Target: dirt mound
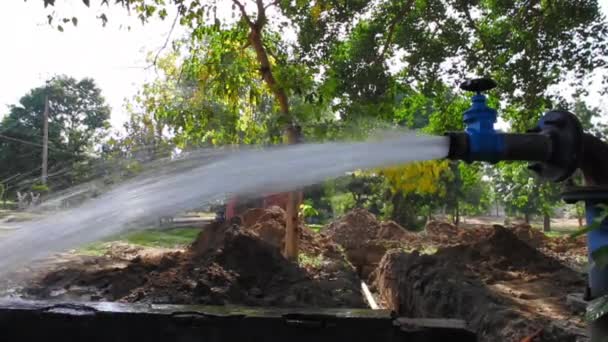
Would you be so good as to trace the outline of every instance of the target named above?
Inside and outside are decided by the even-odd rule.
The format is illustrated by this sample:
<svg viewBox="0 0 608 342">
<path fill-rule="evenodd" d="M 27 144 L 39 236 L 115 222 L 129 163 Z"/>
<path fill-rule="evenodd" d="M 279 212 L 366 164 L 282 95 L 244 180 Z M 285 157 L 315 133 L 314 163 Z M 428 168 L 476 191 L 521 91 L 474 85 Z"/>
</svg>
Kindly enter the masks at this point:
<svg viewBox="0 0 608 342">
<path fill-rule="evenodd" d="M 543 341 L 575 341 L 578 335 L 583 334 L 581 329 L 582 323 L 575 318 L 565 302 L 565 294 L 582 289 L 584 281 L 580 275 L 522 241 L 511 230 L 495 226 L 486 237 L 471 244 L 440 248 L 434 255 L 421 255 L 417 252 L 410 253 L 394 250 L 385 255 L 374 275 L 374 285 L 385 305 L 403 315 L 411 317 L 437 317 L 465 319 L 471 327 L 477 331 L 480 341 L 518 341 L 540 329 L 544 330 Z"/>
<path fill-rule="evenodd" d="M 543 245 L 548 239 L 543 232 L 537 229 L 532 228 L 529 224 L 525 223 L 515 225 L 510 228 L 515 235 L 521 240 L 533 247 L 537 248 Z"/>
<path fill-rule="evenodd" d="M 377 238 L 377 235 L 380 230 L 380 223 L 372 213 L 364 209 L 355 209 L 331 223 L 323 231 L 347 250 L 364 246 L 369 240 L 373 240 Z"/>
<path fill-rule="evenodd" d="M 245 212 L 241 215 L 243 227 L 248 228 L 249 228 L 256 224 L 263 215 L 267 212 L 265 209 L 261 208 L 253 208 L 255 209 L 250 209 Z"/>
<path fill-rule="evenodd" d="M 355 209 L 328 225 L 324 230 L 328 237 L 343 247 L 348 259 L 356 268 L 361 278 L 366 279 L 373 272 L 388 249 L 395 248 L 401 246 L 401 241 L 414 237 L 415 233 L 408 232 L 402 227 L 391 221 L 380 223 L 373 214 L 364 209 Z"/>
<path fill-rule="evenodd" d="M 429 221 L 425 227 L 425 231 L 428 236 L 438 240 L 448 241 L 457 237 L 461 234 L 461 229 L 454 225 L 446 222 L 440 221 Z"/>
<path fill-rule="evenodd" d="M 409 231 L 404 228 L 395 222 L 393 221 L 384 221 L 380 223 L 380 227 L 376 235 L 376 238 L 384 240 L 408 240 L 416 237 L 417 234 Z"/>
<path fill-rule="evenodd" d="M 354 269 L 344 258 L 339 249 L 329 238 L 316 235 L 305 227 L 300 227 L 301 237 L 301 254 L 305 262 L 293 263 L 283 257 L 277 243 L 284 234 L 277 231 L 281 228 L 284 232 L 284 220 L 281 208 L 274 208 L 259 215 L 249 228 L 240 225 L 215 223 L 208 226 L 187 251 L 172 253 L 156 257 L 132 259 L 126 266 L 92 270 L 84 266 L 64 269 L 50 273 L 35 286 L 28 289 L 27 294 L 39 298 L 71 299 L 84 289 L 92 294 L 89 299 L 94 300 L 187 304 L 234 304 L 258 306 L 299 307 L 366 307 L 360 291 L 360 284 Z"/>
<path fill-rule="evenodd" d="M 544 253 L 553 257 L 572 268 L 581 272 L 587 272 L 588 256 L 587 258 L 588 253 L 586 236 L 582 235 L 574 238 L 567 236 L 552 238 L 548 238 L 540 249 Z"/>
<path fill-rule="evenodd" d="M 582 254 L 587 254 L 587 239 L 585 235 L 582 235 L 572 238 L 568 236 L 562 236 L 546 240 L 545 247 L 553 251 L 560 253 L 560 252 L 573 251 L 579 252 Z"/>
</svg>

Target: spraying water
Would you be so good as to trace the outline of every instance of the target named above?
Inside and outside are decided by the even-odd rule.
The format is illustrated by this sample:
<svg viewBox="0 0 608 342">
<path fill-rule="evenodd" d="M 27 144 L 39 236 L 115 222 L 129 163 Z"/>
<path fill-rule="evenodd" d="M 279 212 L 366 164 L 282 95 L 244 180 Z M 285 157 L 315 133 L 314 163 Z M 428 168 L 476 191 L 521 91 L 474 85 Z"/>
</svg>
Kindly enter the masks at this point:
<svg viewBox="0 0 608 342">
<path fill-rule="evenodd" d="M 46 257 L 54 253 L 121 233 L 127 230 L 146 227 L 142 222 L 181 211 L 199 207 L 206 202 L 223 199 L 226 194 L 254 195 L 265 192 L 287 191 L 344 175 L 347 171 L 402 164 L 413 161 L 443 158 L 447 156 L 449 143 L 446 137 L 417 136 L 412 134 L 402 134 L 377 141 L 342 143 L 305 144 L 279 147 L 262 150 L 251 149 L 236 151 L 200 151 L 153 169 L 73 209 L 57 213 L 37 221 L 28 222 L 5 238 L 0 239 L 0 275 L 34 260 Z"/>
</svg>

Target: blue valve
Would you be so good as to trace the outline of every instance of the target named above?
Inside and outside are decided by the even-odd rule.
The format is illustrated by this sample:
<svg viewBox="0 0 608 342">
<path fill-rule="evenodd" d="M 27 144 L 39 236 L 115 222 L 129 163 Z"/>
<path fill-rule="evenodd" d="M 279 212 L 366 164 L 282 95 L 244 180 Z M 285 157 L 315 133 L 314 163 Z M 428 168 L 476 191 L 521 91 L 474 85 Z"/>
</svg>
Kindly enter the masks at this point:
<svg viewBox="0 0 608 342">
<path fill-rule="evenodd" d="M 497 118 L 497 111 L 487 106 L 487 101 L 486 96 L 481 92 L 495 88 L 496 84 L 493 80 L 485 78 L 468 80 L 460 85 L 460 89 L 477 92 L 472 98 L 472 106 L 464 114 L 465 131 L 468 136 L 468 157 L 469 161 L 474 160 L 492 162 L 498 162 L 505 149 L 504 136 L 497 133 L 494 128 Z"/>
</svg>

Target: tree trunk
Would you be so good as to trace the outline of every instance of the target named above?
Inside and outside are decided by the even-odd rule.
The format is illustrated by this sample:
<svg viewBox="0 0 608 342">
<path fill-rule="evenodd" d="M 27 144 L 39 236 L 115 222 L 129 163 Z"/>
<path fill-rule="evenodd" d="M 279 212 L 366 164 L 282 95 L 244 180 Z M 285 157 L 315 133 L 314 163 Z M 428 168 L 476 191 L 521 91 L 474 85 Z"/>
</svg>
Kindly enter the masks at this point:
<svg viewBox="0 0 608 342">
<path fill-rule="evenodd" d="M 49 125 L 48 127 L 49 109 L 49 103 L 48 90 L 45 97 L 43 117 L 43 141 L 41 175 L 41 182 L 44 186 L 47 184 L 48 162 L 48 133 Z"/>
<path fill-rule="evenodd" d="M 233 3 L 238 6 L 242 14 L 242 19 L 249 25 L 250 29 L 248 37 L 249 43 L 255 51 L 257 59 L 260 65 L 260 72 L 263 79 L 273 94 L 279 105 L 282 122 L 293 124 L 293 120 L 290 115 L 288 97 L 284 88 L 278 84 L 274 77 L 268 55 L 262 40 L 262 32 L 267 20 L 266 15 L 266 8 L 262 0 L 256 0 L 257 10 L 257 18 L 253 22 L 247 13 L 244 5 L 238 0 L 233 0 Z M 298 256 L 298 241 L 299 237 L 298 226 L 298 210 L 303 193 L 295 191 L 290 193 L 286 208 L 286 229 L 284 253 L 285 257 L 291 260 L 297 260 Z M 292 124 L 285 129 L 284 139 L 287 144 L 296 144 L 300 139 L 300 133 Z"/>
<path fill-rule="evenodd" d="M 525 214 L 524 212 L 524 219 L 525 223 L 529 224 L 530 222 L 530 214 L 526 212 Z"/>
<path fill-rule="evenodd" d="M 286 225 L 284 256 L 288 259 L 294 261 L 298 261 L 299 249 L 299 240 L 300 234 L 298 220 L 299 207 L 302 202 L 302 192 L 294 191 L 289 193 L 285 217 Z M 296 128 L 292 127 L 286 131 L 287 143 L 290 144 L 294 144 L 298 142 L 299 134 Z"/>
<path fill-rule="evenodd" d="M 546 232 L 550 232 L 551 230 L 551 222 L 550 217 L 548 214 L 544 214 L 543 227 L 543 231 Z"/>
<path fill-rule="evenodd" d="M 583 217 L 579 215 L 577 217 L 578 223 L 578 227 L 581 228 L 583 227 Z"/>
<path fill-rule="evenodd" d="M 459 205 L 458 201 L 456 201 L 455 212 L 453 219 L 453 224 L 457 226 L 459 225 L 460 221 L 460 216 Z"/>
<path fill-rule="evenodd" d="M 262 41 L 261 32 L 261 27 L 258 28 L 259 24 L 254 24 L 251 28 L 249 36 L 249 41 L 256 53 L 257 58 L 260 65 L 260 72 L 264 80 L 274 95 L 279 105 L 281 113 L 284 117 L 284 119 L 290 119 L 286 122 L 290 122 L 292 121 L 289 115 L 289 107 L 288 98 L 284 88 L 278 85 L 275 78 L 274 78 L 268 56 Z"/>
</svg>

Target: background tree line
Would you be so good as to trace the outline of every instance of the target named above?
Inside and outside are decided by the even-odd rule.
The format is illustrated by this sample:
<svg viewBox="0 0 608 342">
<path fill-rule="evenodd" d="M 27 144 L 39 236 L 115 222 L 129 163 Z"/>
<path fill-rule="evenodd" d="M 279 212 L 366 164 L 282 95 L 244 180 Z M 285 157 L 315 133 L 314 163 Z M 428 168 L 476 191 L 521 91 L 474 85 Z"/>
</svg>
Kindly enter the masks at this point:
<svg viewBox="0 0 608 342">
<path fill-rule="evenodd" d="M 83 1 L 84 6 L 121 6 L 139 16 L 142 21 L 171 18 L 188 29 L 188 34 L 173 41 L 167 49 L 150 54 L 150 61 L 158 71 L 158 79 L 143 86 L 128 106 L 131 116 L 123 136 L 96 140 L 101 130 L 107 134 L 106 120 L 85 123 L 95 129 L 69 139 L 69 122 L 58 120 L 53 130 L 53 144 L 57 149 L 70 152 L 71 157 L 51 153 L 54 162 L 81 165 L 89 158 L 117 162 L 125 174 L 137 171 L 138 163 L 181 150 L 223 145 L 280 143 L 285 125 L 300 124 L 306 141 L 360 139 L 375 129 L 398 126 L 433 134 L 462 129 L 462 113 L 469 107 L 470 99 L 456 87 L 464 77 L 476 75 L 492 77 L 500 85 L 488 95 L 511 131 L 522 132 L 533 126 L 544 111 L 551 109 L 574 110 L 587 130 L 605 138 L 606 127 L 600 120 L 601 111 L 583 102 L 593 74 L 606 73 L 608 25 L 595 0 L 520 1 L 417 0 L 345 1 L 236 0 L 228 1 L 204 0 L 122 0 L 114 1 Z M 550 217 L 559 203 L 559 187 L 537 181 L 522 163 L 499 164 L 491 169 L 477 164 L 437 161 L 353 174 L 310 190 L 308 197 L 321 212 L 360 205 L 412 228 L 436 212 L 446 212 L 457 223 L 461 216 L 487 212 L 497 202 L 513 215 Z M 68 18 L 49 10 L 49 22 L 61 30 L 88 18 Z M 32 165 L 14 163 L 3 174 L 7 175 L 36 168 L 35 146 L 31 147 Z M 34 134 L 41 101 L 21 105 L 32 116 L 29 133 Z M 0 129 L 11 126 L 9 118 L 27 114 L 11 108 Z M 3 141 L 0 149 L 27 149 L 24 145 Z M 44 6 L 54 7 L 56 1 L 42 0 Z M 104 24 L 113 20 L 105 15 L 99 16 Z M 77 182 L 77 175 L 61 181 Z M 87 109 L 78 113 L 93 113 L 98 110 Z M 3 152 L 0 157 L 15 160 Z M 88 144 L 76 143 L 84 138 Z"/>
</svg>

